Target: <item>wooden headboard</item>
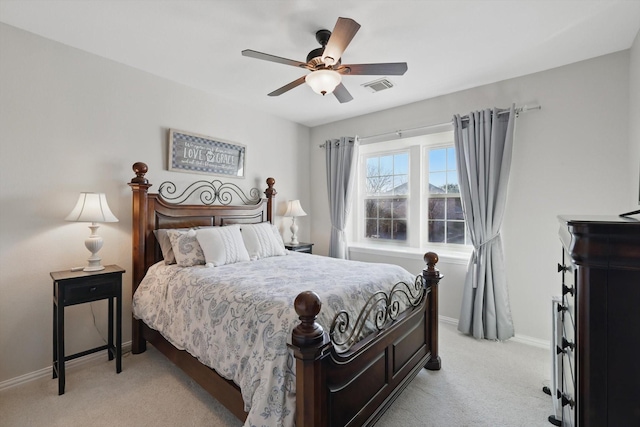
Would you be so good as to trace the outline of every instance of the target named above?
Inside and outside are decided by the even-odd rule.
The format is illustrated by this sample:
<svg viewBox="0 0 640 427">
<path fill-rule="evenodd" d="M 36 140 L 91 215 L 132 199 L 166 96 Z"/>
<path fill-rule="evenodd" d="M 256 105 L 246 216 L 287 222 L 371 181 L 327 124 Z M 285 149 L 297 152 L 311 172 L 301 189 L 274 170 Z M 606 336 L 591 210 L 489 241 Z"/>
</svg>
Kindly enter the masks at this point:
<svg viewBox="0 0 640 427">
<path fill-rule="evenodd" d="M 264 192 L 267 198 L 258 198 L 259 190 L 249 193 L 255 197 L 247 197 L 237 186 L 216 180 L 210 182 L 198 181 L 185 190 L 186 197 L 169 198 L 173 200 L 184 200 L 198 191 L 204 192 L 205 196 L 200 195 L 200 200 L 206 203 L 213 203 L 217 201 L 223 204 L 187 204 L 180 201 L 176 203 L 167 201 L 167 195 L 175 192 L 175 186 L 171 183 L 164 183 L 160 185 L 158 193 L 149 193 L 149 189 L 152 185 L 145 176 L 148 171 L 147 164 L 138 161 L 132 167 L 136 175 L 129 184 L 133 190 L 132 217 L 133 262 L 133 276 L 132 293 L 136 290 L 150 266 L 162 259 L 162 252 L 153 232 L 157 229 L 178 228 L 187 228 L 203 226 L 218 226 L 243 223 L 273 222 L 273 199 L 277 193 L 274 187 L 275 181 L 272 177 L 266 180 L 268 188 Z M 238 194 L 242 204 L 229 204 L 236 199 L 230 193 Z M 166 193 L 161 190 L 167 187 Z"/>
</svg>

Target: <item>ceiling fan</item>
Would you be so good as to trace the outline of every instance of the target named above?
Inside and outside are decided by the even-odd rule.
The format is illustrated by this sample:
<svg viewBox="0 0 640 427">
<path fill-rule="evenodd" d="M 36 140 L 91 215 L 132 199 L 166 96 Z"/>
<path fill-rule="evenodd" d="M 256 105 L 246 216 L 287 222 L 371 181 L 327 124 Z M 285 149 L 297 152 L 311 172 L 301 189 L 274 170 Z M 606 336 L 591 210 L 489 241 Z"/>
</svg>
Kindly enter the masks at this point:
<svg viewBox="0 0 640 427">
<path fill-rule="evenodd" d="M 339 17 L 332 32 L 325 29 L 316 32 L 316 39 L 322 47 L 312 50 L 307 56 L 307 62 L 301 62 L 247 49 L 242 51 L 243 56 L 294 66 L 311 71 L 310 73 L 295 80 L 268 94 L 270 96 L 278 96 L 306 82 L 316 93 L 324 95 L 328 93 L 333 93 L 340 103 L 350 102 L 353 98 L 342 82 L 342 75 L 403 75 L 407 70 L 407 62 L 389 63 L 355 64 L 341 64 L 341 58 L 344 51 L 360 28 L 360 24 L 349 18 Z"/>
</svg>

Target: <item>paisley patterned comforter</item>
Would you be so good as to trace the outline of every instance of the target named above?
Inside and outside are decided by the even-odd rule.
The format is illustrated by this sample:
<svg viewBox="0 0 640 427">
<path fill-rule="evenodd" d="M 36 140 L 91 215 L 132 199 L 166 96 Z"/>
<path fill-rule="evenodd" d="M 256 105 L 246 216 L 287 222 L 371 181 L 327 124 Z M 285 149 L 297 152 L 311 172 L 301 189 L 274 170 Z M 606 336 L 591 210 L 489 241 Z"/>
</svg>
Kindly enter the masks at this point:
<svg viewBox="0 0 640 427">
<path fill-rule="evenodd" d="M 295 360 L 287 347 L 293 327 L 299 322 L 293 306 L 294 299 L 302 291 L 313 290 L 320 296 L 323 304 L 318 321 L 327 332 L 336 312 L 343 309 L 356 315 L 372 293 L 381 290 L 388 290 L 398 282 L 413 283 L 415 276 L 395 265 L 366 263 L 291 252 L 286 256 L 279 256 L 210 268 L 199 266 L 185 268 L 160 262 L 151 267 L 135 293 L 132 304 L 135 317 L 162 333 L 174 346 L 187 351 L 208 366 L 213 368 L 222 376 L 233 381 L 240 386 L 248 415 L 245 426 L 293 426 L 295 406 Z"/>
</svg>

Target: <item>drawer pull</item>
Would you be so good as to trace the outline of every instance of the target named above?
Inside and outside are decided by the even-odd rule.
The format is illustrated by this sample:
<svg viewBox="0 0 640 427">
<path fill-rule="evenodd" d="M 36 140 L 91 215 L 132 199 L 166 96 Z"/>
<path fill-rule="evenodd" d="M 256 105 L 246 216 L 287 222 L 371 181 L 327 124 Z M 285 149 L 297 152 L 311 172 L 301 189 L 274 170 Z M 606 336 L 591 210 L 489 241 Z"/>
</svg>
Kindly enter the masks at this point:
<svg viewBox="0 0 640 427">
<path fill-rule="evenodd" d="M 562 292 L 563 296 L 570 292 L 571 296 L 574 296 L 574 287 L 572 286 L 567 286 L 563 284 L 562 287 Z"/>
<path fill-rule="evenodd" d="M 569 267 L 564 265 L 561 265 L 559 262 L 557 265 L 557 271 L 560 272 L 564 272 L 569 270 Z"/>
<path fill-rule="evenodd" d="M 564 337 L 563 336 L 562 343 L 562 347 L 558 345 L 556 351 L 558 355 L 562 353 L 566 354 L 566 348 L 568 347 L 573 351 L 575 347 L 574 343 L 569 341 Z"/>
<path fill-rule="evenodd" d="M 562 406 L 564 406 L 568 405 L 573 409 L 575 405 L 575 402 L 569 395 L 562 393 L 558 388 L 557 393 L 557 398 L 561 400 L 562 404 Z"/>
<path fill-rule="evenodd" d="M 97 289 L 97 287 L 95 286 L 92 287 L 88 290 L 91 292 L 95 292 Z"/>
</svg>

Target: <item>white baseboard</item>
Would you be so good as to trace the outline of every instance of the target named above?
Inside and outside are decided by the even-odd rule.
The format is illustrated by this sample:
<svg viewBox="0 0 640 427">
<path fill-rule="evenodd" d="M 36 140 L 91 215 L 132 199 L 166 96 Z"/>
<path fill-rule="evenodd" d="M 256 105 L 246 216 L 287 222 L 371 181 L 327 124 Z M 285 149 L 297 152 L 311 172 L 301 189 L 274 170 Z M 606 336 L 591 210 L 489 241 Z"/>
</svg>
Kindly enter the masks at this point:
<svg viewBox="0 0 640 427">
<path fill-rule="evenodd" d="M 52 365 L 30 373 L 29 373 L 7 380 L 0 382 L 0 391 L 3 391 L 7 389 L 44 378 L 52 378 Z M 103 360 L 105 352 L 97 352 L 85 356 L 74 359 L 65 363 L 65 370 L 72 370 L 81 366 L 92 363 L 95 363 L 99 360 Z M 125 354 L 131 351 L 131 341 L 122 344 L 122 353 Z"/>
<path fill-rule="evenodd" d="M 513 341 L 529 345 L 540 348 L 546 349 L 550 351 L 551 346 L 550 341 L 547 341 L 532 337 L 529 336 L 516 334 L 512 339 Z"/>
<path fill-rule="evenodd" d="M 539 348 L 550 349 L 550 341 L 540 340 L 542 339 L 534 338 L 529 336 L 517 334 L 510 340 Z M 440 322 L 453 325 L 457 327 L 458 323 L 458 319 L 443 316 L 439 316 L 439 320 Z"/>
<path fill-rule="evenodd" d="M 439 320 L 440 322 L 449 324 L 453 325 L 457 327 L 458 323 L 458 319 L 448 317 L 440 315 L 439 316 Z"/>
</svg>

